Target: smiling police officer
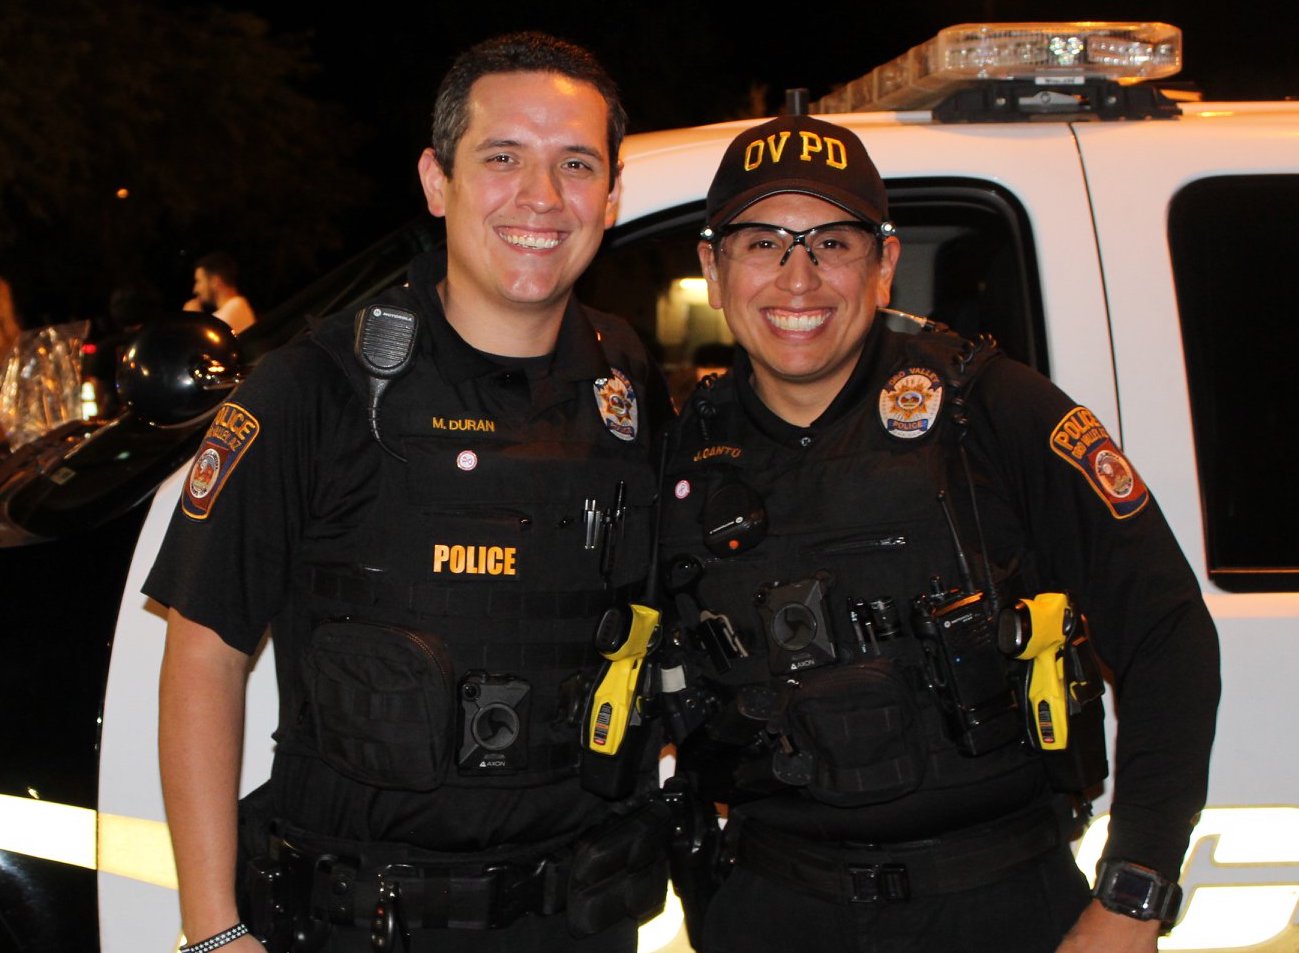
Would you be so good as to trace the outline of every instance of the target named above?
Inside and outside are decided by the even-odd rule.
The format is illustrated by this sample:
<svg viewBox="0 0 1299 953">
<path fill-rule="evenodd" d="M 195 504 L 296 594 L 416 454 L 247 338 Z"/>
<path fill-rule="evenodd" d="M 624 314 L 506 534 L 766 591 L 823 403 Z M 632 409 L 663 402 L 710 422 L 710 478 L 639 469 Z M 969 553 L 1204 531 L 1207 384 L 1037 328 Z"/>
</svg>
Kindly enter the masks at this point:
<svg viewBox="0 0 1299 953">
<path fill-rule="evenodd" d="M 665 698 L 680 742 L 678 770 L 700 802 L 729 802 L 722 876 L 709 877 L 702 833 L 678 863 L 695 944 L 705 951 L 1154 951 L 1158 929 L 1176 918 L 1180 866 L 1194 816 L 1203 803 L 1218 691 L 1217 640 L 1198 587 L 1150 493 L 1098 420 L 1036 373 L 1002 355 L 989 339 L 970 342 L 924 320 L 885 311 L 900 250 L 881 177 L 854 132 L 813 118 L 793 115 L 746 130 L 729 145 L 709 191 L 699 256 L 712 305 L 722 310 L 740 348 L 731 374 L 702 382 L 678 422 L 669 459 L 662 545 L 664 571 L 681 625 L 676 643 L 686 675 Z M 1123 704 L 1110 834 L 1094 899 L 1069 852 L 1057 790 L 1079 795 L 1105 774 L 1098 676 L 1083 611 Z"/>
<path fill-rule="evenodd" d="M 309 339 L 272 354 L 217 413 L 184 486 L 182 501 L 145 590 L 171 610 L 161 682 L 160 741 L 164 792 L 179 876 L 183 928 L 193 950 L 269 948 L 275 950 L 634 950 L 637 924 L 663 902 L 662 817 L 641 798 L 655 783 L 654 750 L 633 764 L 632 784 L 586 789 L 578 777 L 580 722 L 600 660 L 592 643 L 598 620 L 644 582 L 654 484 L 649 448 L 667 402 L 645 354 L 626 324 L 576 304 L 571 291 L 615 217 L 624 115 L 611 79 L 586 51 L 538 33 L 488 40 L 459 57 L 437 93 L 432 144 L 418 162 L 429 211 L 446 220 L 446 255 L 416 258 L 407 284 L 352 313 L 326 319 Z M 275 653 L 281 712 L 272 780 L 236 809 L 245 685 L 250 659 L 269 624 Z"/>
</svg>

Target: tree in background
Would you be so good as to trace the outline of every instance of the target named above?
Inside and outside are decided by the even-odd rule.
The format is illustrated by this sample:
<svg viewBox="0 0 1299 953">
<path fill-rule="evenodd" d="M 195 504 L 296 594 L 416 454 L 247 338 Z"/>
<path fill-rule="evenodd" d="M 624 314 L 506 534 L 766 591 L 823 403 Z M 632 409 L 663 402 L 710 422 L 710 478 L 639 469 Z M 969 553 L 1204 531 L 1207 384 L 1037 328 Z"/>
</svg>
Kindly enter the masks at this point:
<svg viewBox="0 0 1299 953">
<path fill-rule="evenodd" d="M 242 260 L 254 291 L 275 295 L 323 250 L 339 244 L 338 216 L 364 199 L 370 186 L 347 165 L 362 130 L 340 110 L 312 99 L 309 88 L 316 71 L 303 39 L 271 35 L 266 22 L 254 15 L 205 7 L 179 10 L 128 0 L 18 0 L 0 20 L 0 260 L 23 288 L 29 315 L 60 318 L 103 310 L 112 287 L 142 282 L 188 290 L 193 256 L 221 246 Z"/>
</svg>

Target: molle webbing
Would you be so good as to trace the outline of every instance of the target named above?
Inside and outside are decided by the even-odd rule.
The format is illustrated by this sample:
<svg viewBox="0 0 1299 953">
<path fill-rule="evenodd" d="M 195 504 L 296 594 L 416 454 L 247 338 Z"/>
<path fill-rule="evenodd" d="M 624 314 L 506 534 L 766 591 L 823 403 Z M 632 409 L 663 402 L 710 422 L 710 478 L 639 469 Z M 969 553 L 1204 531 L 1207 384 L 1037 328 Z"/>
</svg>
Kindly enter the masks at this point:
<svg viewBox="0 0 1299 953">
<path fill-rule="evenodd" d="M 500 620 L 518 619 L 549 620 L 599 617 L 609 606 L 626 605 L 632 589 L 626 587 L 566 592 L 545 590 L 517 591 L 498 586 L 450 586 L 435 582 L 416 583 L 389 579 L 376 572 L 369 573 L 347 567 L 309 567 L 307 588 L 313 595 L 365 607 L 380 605 L 422 616 Z"/>
</svg>

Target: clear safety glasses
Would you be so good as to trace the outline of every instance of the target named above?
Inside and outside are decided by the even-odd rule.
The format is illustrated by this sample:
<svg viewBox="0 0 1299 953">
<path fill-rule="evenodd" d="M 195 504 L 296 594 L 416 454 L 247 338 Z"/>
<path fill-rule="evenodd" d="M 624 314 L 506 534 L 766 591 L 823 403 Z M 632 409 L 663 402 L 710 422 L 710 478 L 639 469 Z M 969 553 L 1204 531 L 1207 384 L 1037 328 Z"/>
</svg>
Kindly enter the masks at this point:
<svg viewBox="0 0 1299 953">
<path fill-rule="evenodd" d="M 859 220 L 828 222 L 802 231 L 792 231 L 783 227 L 760 222 L 744 222 L 725 225 L 716 231 L 716 244 L 723 256 L 732 261 L 752 267 L 778 267 L 786 264 L 795 246 L 802 245 L 814 266 L 830 268 L 837 268 L 865 260 L 878 239 L 894 233 L 890 222 L 882 226 Z"/>
</svg>

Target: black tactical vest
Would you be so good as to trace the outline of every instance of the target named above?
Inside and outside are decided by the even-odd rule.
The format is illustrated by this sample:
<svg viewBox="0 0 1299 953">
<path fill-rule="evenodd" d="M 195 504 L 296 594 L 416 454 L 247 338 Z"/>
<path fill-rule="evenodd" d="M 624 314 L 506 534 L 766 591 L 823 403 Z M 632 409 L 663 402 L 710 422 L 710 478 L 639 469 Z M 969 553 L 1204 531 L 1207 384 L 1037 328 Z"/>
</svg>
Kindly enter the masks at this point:
<svg viewBox="0 0 1299 953">
<path fill-rule="evenodd" d="M 859 401 L 831 423 L 811 429 L 807 446 L 765 434 L 744 409 L 730 376 L 700 389 L 679 422 L 669 462 L 661 547 L 665 575 L 674 591 L 692 678 L 712 687 L 723 709 L 681 752 L 682 767 L 714 775 L 732 746 L 735 811 L 814 838 L 890 842 L 927 836 L 1003 814 L 1029 800 L 1041 787 L 1041 769 L 1020 740 L 1008 687 L 991 737 L 961 737 L 939 683 L 948 675 L 918 638 L 912 604 L 919 595 L 962 587 L 956 543 L 938 495 L 945 494 L 978 589 L 989 584 L 968 513 L 969 488 L 958 458 L 962 397 L 993 353 L 945 332 L 897 333 L 877 325 L 853 382 Z M 1010 673 L 995 645 L 995 625 L 959 654 L 957 666 L 989 683 Z M 1018 594 L 1004 567 L 992 566 L 1001 599 Z M 887 600 L 895 608 L 897 632 L 870 613 Z"/>
<path fill-rule="evenodd" d="M 629 331 L 587 311 L 579 314 L 595 326 L 609 368 L 595 381 L 530 380 L 518 370 L 467 381 L 443 372 L 431 343 L 426 314 L 415 363 L 384 395 L 378 418 L 385 448 L 373 440 L 375 490 L 346 532 L 314 545 L 315 558 L 298 574 L 298 600 L 308 608 L 311 625 L 296 726 L 281 726 L 281 745 L 308 749 L 348 777 L 379 788 L 419 791 L 440 787 L 525 787 L 574 775 L 578 752 L 578 727 L 589 679 L 598 661 L 591 641 L 602 612 L 641 591 L 650 545 L 653 479 L 646 362 Z M 353 354 L 351 315 L 327 320 L 314 336 L 365 398 L 369 382 Z M 625 399 L 628 384 L 638 403 L 636 428 L 600 413 Z M 385 295 L 384 303 L 420 314 L 420 301 L 406 288 Z"/>
</svg>

